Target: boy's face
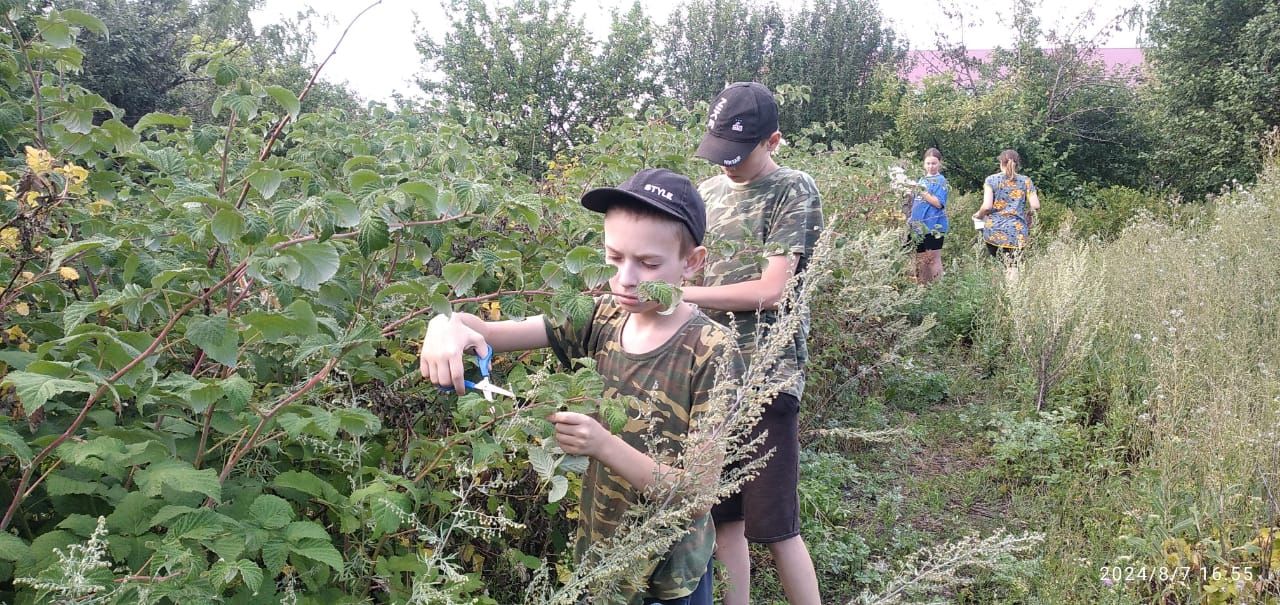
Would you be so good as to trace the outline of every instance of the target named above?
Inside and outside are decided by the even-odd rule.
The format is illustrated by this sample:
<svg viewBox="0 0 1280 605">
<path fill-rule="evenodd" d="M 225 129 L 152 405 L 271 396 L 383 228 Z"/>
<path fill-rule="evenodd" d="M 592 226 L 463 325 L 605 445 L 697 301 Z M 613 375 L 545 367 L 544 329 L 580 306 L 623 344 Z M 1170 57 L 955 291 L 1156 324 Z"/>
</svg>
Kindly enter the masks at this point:
<svg viewBox="0 0 1280 605">
<path fill-rule="evenodd" d="M 772 162 L 771 154 L 780 140 L 780 134 L 775 132 L 772 136 L 758 144 L 748 156 L 735 166 L 721 166 L 722 171 L 731 181 L 741 184 L 750 183 L 764 175 Z"/>
<path fill-rule="evenodd" d="M 699 245 L 686 257 L 681 257 L 681 231 L 686 228 L 679 222 L 635 215 L 629 212 L 611 209 L 604 217 L 604 241 L 606 262 L 618 269 L 609 282 L 610 289 L 624 310 L 641 314 L 659 311 L 664 307 L 656 301 L 639 302 L 638 286 L 643 281 L 657 281 L 679 286 L 688 278 L 692 277 L 701 266 L 706 256 L 706 249 Z"/>
</svg>

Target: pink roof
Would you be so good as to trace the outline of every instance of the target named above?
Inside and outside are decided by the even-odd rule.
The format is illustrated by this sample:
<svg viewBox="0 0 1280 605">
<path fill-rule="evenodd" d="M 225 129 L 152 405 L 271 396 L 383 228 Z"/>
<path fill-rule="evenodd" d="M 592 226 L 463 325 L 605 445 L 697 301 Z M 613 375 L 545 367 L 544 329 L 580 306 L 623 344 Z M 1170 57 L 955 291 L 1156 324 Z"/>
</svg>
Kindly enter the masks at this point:
<svg viewBox="0 0 1280 605">
<path fill-rule="evenodd" d="M 941 52 L 936 50 L 917 50 L 908 52 L 906 78 L 913 84 L 920 84 L 926 76 L 938 74 L 954 73 L 958 71 L 952 60 Z M 1108 71 L 1115 73 L 1141 67 L 1144 61 L 1144 54 L 1142 48 L 1100 48 L 1095 50 L 1096 55 L 1101 59 Z M 993 51 L 989 49 L 970 49 L 965 52 L 967 57 L 981 61 L 986 61 Z M 957 74 L 957 81 L 963 84 L 967 80 L 972 80 L 977 74 Z"/>
</svg>

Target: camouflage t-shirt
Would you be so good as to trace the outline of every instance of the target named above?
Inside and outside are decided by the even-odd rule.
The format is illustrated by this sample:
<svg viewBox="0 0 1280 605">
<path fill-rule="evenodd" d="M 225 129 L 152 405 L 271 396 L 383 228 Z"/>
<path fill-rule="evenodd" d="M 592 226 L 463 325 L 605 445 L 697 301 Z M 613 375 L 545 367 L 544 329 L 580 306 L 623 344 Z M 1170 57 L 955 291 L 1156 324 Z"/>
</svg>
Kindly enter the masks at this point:
<svg viewBox="0 0 1280 605">
<path fill-rule="evenodd" d="M 623 351 L 621 335 L 629 315 L 610 296 L 597 297 L 591 320 L 578 328 L 571 323 L 555 325 L 548 319 L 544 321 L 551 348 L 565 366 L 580 357 L 592 357 L 605 383 L 604 397 L 623 395 L 635 397 L 638 403 L 627 410 L 628 419 L 620 435 L 625 442 L 662 464 L 672 464 L 681 451 L 685 437 L 708 410 L 719 361 L 729 355 L 733 370 L 740 373 L 743 365 L 727 330 L 699 311 L 666 342 L 650 352 L 636 354 Z M 713 550 L 715 536 L 709 513 L 693 520 L 688 531 L 661 560 L 650 561 L 647 585 L 625 590 L 620 602 L 642 603 L 645 598 L 672 599 L 691 594 L 705 572 Z M 592 459 L 584 476 L 579 525 L 574 556 L 580 561 L 590 544 L 612 537 L 630 509 L 643 501 L 643 494 L 602 464 Z M 592 602 L 614 602 L 613 597 Z"/>
<path fill-rule="evenodd" d="M 702 283 L 706 286 L 719 286 L 760 279 L 768 257 L 789 254 L 802 255 L 796 271 L 802 271 L 821 233 L 824 222 L 817 186 L 810 176 L 803 172 L 786 168 L 780 168 L 760 180 L 747 184 L 735 183 L 722 173 L 699 184 L 699 191 L 705 201 L 707 210 L 707 241 L 710 252 Z M 809 320 L 806 315 L 794 340 L 783 352 L 774 375 L 780 380 L 795 379 L 784 391 L 801 399 L 804 387 L 803 367 L 807 359 L 807 336 Z M 735 312 L 733 322 L 739 336 L 739 350 L 749 364 L 756 350 L 756 342 L 777 319 L 776 309 L 766 309 L 759 312 Z M 713 320 L 728 324 L 730 315 L 726 312 L 707 310 Z"/>
</svg>

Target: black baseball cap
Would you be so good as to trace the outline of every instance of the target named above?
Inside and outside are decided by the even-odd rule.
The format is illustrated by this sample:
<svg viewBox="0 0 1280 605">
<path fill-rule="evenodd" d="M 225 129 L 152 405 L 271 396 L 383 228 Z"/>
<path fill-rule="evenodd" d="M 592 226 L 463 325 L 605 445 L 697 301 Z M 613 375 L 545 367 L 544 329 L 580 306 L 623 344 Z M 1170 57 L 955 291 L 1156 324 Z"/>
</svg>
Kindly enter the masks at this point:
<svg viewBox="0 0 1280 605">
<path fill-rule="evenodd" d="M 637 203 L 657 210 L 681 222 L 690 232 L 696 245 L 701 245 L 705 232 L 706 213 L 703 199 L 689 179 L 684 176 L 666 169 L 646 169 L 637 173 L 618 186 L 592 189 L 582 196 L 581 204 L 588 209 L 602 213 L 618 202 Z"/>
<path fill-rule="evenodd" d="M 733 166 L 745 159 L 761 141 L 779 130 L 777 104 L 770 90 L 762 84 L 751 82 L 737 82 L 728 86 L 713 99 L 710 106 L 706 132 L 695 155 L 718 165 Z"/>
</svg>

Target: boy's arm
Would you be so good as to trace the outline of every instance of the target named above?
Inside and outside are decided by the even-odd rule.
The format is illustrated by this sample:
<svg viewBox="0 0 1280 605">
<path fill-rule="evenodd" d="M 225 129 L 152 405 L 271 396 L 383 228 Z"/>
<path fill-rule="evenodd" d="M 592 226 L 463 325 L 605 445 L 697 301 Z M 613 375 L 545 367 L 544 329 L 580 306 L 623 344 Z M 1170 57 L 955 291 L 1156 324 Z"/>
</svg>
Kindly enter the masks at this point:
<svg viewBox="0 0 1280 605">
<path fill-rule="evenodd" d="M 620 437 L 611 433 L 592 417 L 582 414 L 570 412 L 558 412 L 547 417 L 555 426 L 557 444 L 568 454 L 590 456 L 624 479 L 639 492 L 644 492 L 652 488 L 659 477 L 675 479 L 679 473 L 686 472 L 657 462 L 651 457 L 628 444 Z M 695 479 L 697 484 L 705 488 L 713 487 L 719 476 L 705 470 L 721 468 L 722 453 L 716 452 L 710 455 L 720 456 L 709 464 L 695 466 L 694 472 L 700 473 Z"/>
<path fill-rule="evenodd" d="M 767 263 L 759 279 L 717 286 L 690 286 L 682 288 L 683 299 L 705 308 L 722 311 L 741 312 L 753 312 L 763 309 L 772 309 L 782 300 L 787 281 L 792 277 L 801 255 L 792 254 L 767 257 Z"/>
<path fill-rule="evenodd" d="M 465 393 L 463 355 L 466 350 L 474 348 L 478 354 L 490 347 L 496 352 L 532 349 L 550 346 L 542 316 L 527 318 L 521 321 L 508 321 L 486 322 L 475 316 L 467 313 L 456 312 L 449 316 L 440 315 L 433 318 L 429 323 L 420 354 L 420 373 L 438 386 L 453 387 L 459 395 Z"/>
</svg>

